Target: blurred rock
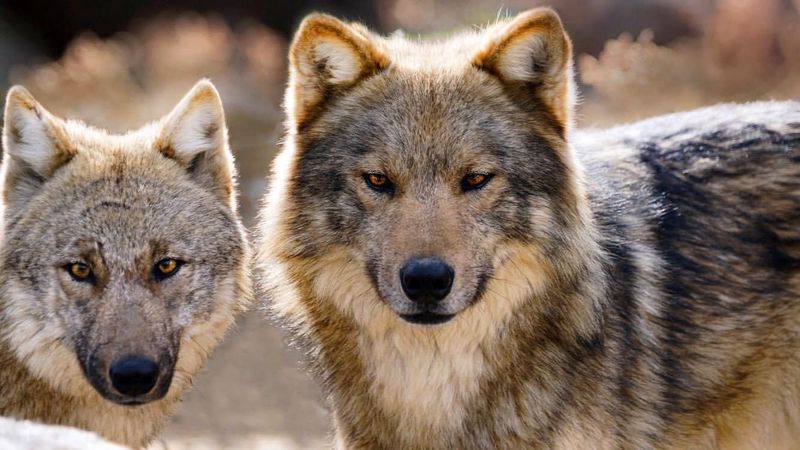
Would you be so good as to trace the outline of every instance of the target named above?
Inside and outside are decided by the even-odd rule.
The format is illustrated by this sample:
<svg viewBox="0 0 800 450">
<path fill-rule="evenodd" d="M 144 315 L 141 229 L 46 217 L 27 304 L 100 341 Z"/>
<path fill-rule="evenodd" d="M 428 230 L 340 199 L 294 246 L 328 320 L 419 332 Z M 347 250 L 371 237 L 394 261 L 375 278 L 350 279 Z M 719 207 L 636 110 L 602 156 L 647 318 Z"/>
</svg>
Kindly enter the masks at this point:
<svg viewBox="0 0 800 450">
<path fill-rule="evenodd" d="M 20 421 L 0 416 L 0 448 L 7 450 L 124 450 L 126 447 L 106 441 L 95 434 L 74 428 L 41 424 L 28 421 Z"/>
</svg>

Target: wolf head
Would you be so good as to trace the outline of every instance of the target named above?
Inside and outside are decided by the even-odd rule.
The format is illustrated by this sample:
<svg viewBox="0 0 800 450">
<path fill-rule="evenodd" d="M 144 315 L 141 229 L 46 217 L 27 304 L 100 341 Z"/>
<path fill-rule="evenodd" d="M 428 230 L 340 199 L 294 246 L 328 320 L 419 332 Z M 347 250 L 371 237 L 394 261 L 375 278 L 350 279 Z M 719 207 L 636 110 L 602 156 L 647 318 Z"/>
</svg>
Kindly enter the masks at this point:
<svg viewBox="0 0 800 450">
<path fill-rule="evenodd" d="M 0 283 L 2 336 L 26 368 L 58 390 L 73 396 L 96 395 L 91 387 L 107 399 L 120 404 L 137 405 L 179 393 L 206 358 L 249 295 L 246 265 L 248 250 L 236 210 L 234 173 L 221 102 L 213 85 L 203 80 L 162 120 L 125 135 L 111 135 L 76 122 L 59 119 L 44 109 L 23 87 L 13 87 L 6 98 L 2 176 L 3 236 Z"/>
<path fill-rule="evenodd" d="M 576 256 L 575 238 L 587 219 L 579 172 L 566 141 L 572 114 L 571 45 L 556 14 L 550 9 L 535 9 L 477 32 L 461 34 L 442 42 L 412 42 L 398 35 L 382 39 L 358 25 L 346 24 L 326 15 L 314 15 L 303 21 L 291 49 L 290 81 L 285 100 L 288 117 L 288 143 L 276 162 L 274 179 L 263 220 L 267 246 L 281 261 L 315 260 L 338 252 L 345 264 L 358 263 L 382 302 L 406 321 L 429 324 L 443 323 L 482 301 L 494 282 L 523 289 L 535 289 L 539 279 L 558 277 Z M 513 269 L 523 258 L 533 271 Z M 368 293 L 362 293 L 354 302 L 370 302 Z M 535 276 L 512 279 L 518 272 Z M 324 291 L 318 278 L 313 289 Z"/>
</svg>

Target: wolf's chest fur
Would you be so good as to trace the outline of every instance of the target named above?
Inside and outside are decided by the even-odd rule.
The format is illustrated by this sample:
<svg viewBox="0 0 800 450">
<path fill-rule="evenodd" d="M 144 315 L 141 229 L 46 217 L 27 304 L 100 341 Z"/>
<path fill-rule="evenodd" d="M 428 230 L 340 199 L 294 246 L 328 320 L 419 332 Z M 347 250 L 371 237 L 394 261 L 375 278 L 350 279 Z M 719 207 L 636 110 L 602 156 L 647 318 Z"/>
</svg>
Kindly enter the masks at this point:
<svg viewBox="0 0 800 450">
<path fill-rule="evenodd" d="M 467 334 L 461 340 L 457 335 L 445 336 L 431 336 L 421 339 L 413 331 L 393 329 L 379 330 L 366 330 L 359 340 L 359 349 L 366 367 L 366 376 L 371 379 L 371 394 L 380 407 L 399 422 L 399 429 L 414 433 L 421 428 L 437 431 L 458 429 L 462 423 L 465 407 L 479 392 L 480 382 L 486 369 L 485 351 L 490 351 L 491 342 L 477 342 Z"/>
<path fill-rule="evenodd" d="M 468 318 L 464 316 L 457 325 L 431 334 L 426 329 L 398 322 L 397 317 L 376 298 L 372 301 L 365 300 L 366 296 L 376 297 L 373 288 L 363 280 L 363 267 L 344 253 L 329 256 L 318 265 L 319 271 L 314 284 L 315 290 L 323 295 L 334 294 L 336 304 L 347 314 L 353 314 L 358 324 L 357 350 L 371 389 L 370 395 L 378 407 L 402 423 L 401 430 L 415 430 L 421 427 L 434 429 L 453 428 L 460 425 L 465 404 L 478 392 L 480 379 L 485 367 L 484 350 L 491 338 L 466 330 Z"/>
<path fill-rule="evenodd" d="M 398 424 L 397 431 L 412 441 L 423 430 L 441 433 L 458 433 L 473 404 L 480 403 L 481 384 L 492 370 L 506 324 L 522 302 L 544 289 L 544 279 L 541 274 L 539 254 L 523 246 L 509 246 L 498 252 L 496 280 L 514 280 L 514 282 L 492 282 L 487 286 L 486 301 L 482 301 L 461 314 L 448 326 L 435 328 L 408 324 L 400 319 L 387 307 L 381 304 L 372 287 L 364 278 L 363 265 L 343 250 L 333 252 L 317 263 L 314 291 L 322 297 L 334 296 L 332 300 L 344 314 L 355 319 L 357 331 L 357 348 L 364 372 L 370 391 L 371 403 Z"/>
</svg>

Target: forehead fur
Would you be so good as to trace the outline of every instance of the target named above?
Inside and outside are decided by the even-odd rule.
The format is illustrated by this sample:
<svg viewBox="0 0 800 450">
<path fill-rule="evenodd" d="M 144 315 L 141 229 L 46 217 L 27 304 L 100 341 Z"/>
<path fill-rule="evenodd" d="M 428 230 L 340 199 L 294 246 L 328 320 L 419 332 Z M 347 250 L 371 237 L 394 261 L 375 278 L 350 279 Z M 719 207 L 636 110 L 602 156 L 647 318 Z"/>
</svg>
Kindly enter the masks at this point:
<svg viewBox="0 0 800 450">
<path fill-rule="evenodd" d="M 509 20 L 505 19 L 483 28 L 478 28 L 471 30 L 463 30 L 450 35 L 436 38 L 424 38 L 420 36 L 412 36 L 400 31 L 394 33 L 387 37 L 383 37 L 373 34 L 373 39 L 380 43 L 390 56 L 392 67 L 399 70 L 428 73 L 435 72 L 462 71 L 471 69 L 474 55 L 484 45 L 487 38 L 495 34 L 507 24 Z"/>
<path fill-rule="evenodd" d="M 503 164 L 509 172 L 529 173 L 543 171 L 549 166 L 540 160 L 545 157 L 558 159 L 560 164 L 568 165 L 563 139 L 555 132 L 549 110 L 538 108 L 525 109 L 508 96 L 509 92 L 489 74 L 476 70 L 463 61 L 436 68 L 424 62 L 430 57 L 423 48 L 429 43 L 409 44 L 400 37 L 399 47 L 421 56 L 416 58 L 401 59 L 398 65 L 361 82 L 345 94 L 331 100 L 312 124 L 294 137 L 302 167 L 326 168 L 335 172 L 353 170 L 348 164 L 371 162 L 379 169 L 394 170 L 392 174 L 415 173 L 422 178 L 429 172 L 468 169 L 490 159 L 494 165 Z"/>
<path fill-rule="evenodd" d="M 118 201 L 144 210 L 148 216 L 161 221 L 166 224 L 178 218 L 168 214 L 160 217 L 167 209 L 174 213 L 187 207 L 198 216 L 205 214 L 223 214 L 232 224 L 235 220 L 235 211 L 231 211 L 209 191 L 196 184 L 191 173 L 187 172 L 180 162 L 166 156 L 158 150 L 158 138 L 161 123 L 153 123 L 138 130 L 122 134 L 113 134 L 76 122 L 69 122 L 67 127 L 70 143 L 74 147 L 75 155 L 70 161 L 60 168 L 41 186 L 40 191 L 29 199 L 26 207 L 18 212 L 34 221 L 49 222 L 35 216 L 45 211 L 55 212 L 91 206 L 94 202 Z M 74 217 L 77 222 L 100 221 L 100 216 L 94 217 Z M 140 228 L 134 220 L 125 226 Z M 191 232 L 189 224 L 185 222 L 184 227 Z M 60 205 L 64 201 L 69 201 L 70 205 Z"/>
<path fill-rule="evenodd" d="M 507 28 L 514 18 L 510 16 L 499 18 L 494 22 L 480 26 L 476 26 L 470 29 L 460 30 L 445 35 L 433 37 L 424 37 L 420 35 L 413 35 L 399 30 L 387 36 L 383 36 L 370 32 L 360 24 L 351 24 L 362 32 L 368 34 L 370 40 L 386 54 L 392 68 L 400 70 L 427 73 L 466 70 L 472 68 L 476 56 L 480 56 L 481 51 L 492 47 L 492 44 L 502 39 Z"/>
<path fill-rule="evenodd" d="M 139 129 L 122 134 L 110 133 L 75 120 L 68 120 L 62 129 L 67 143 L 73 155 L 69 161 L 52 173 L 36 191 L 27 196 L 22 208 L 16 207 L 9 210 L 12 215 L 35 216 L 47 210 L 51 212 L 60 211 L 59 202 L 66 200 L 73 202 L 88 202 L 92 199 L 100 200 L 117 196 L 119 200 L 134 204 L 142 204 L 157 210 L 162 206 L 174 203 L 174 197 L 182 196 L 184 201 L 195 203 L 199 201 L 213 207 L 216 202 L 212 196 L 191 182 L 190 174 L 176 161 L 160 153 L 158 147 L 163 120 L 154 122 Z M 5 195 L 11 195 L 15 187 L 7 185 Z M 73 208 L 80 207 L 79 203 L 69 206 Z M 80 222 L 85 220 L 74 218 Z"/>
<path fill-rule="evenodd" d="M 94 127 L 77 120 L 67 120 L 65 130 L 68 139 L 76 151 L 89 153 L 93 156 L 106 157 L 121 151 L 133 153 L 147 151 L 156 151 L 160 132 L 166 119 L 161 120 L 150 123 L 138 129 L 121 134 L 110 133 L 105 130 Z M 119 157 L 125 157 L 121 153 Z"/>
</svg>

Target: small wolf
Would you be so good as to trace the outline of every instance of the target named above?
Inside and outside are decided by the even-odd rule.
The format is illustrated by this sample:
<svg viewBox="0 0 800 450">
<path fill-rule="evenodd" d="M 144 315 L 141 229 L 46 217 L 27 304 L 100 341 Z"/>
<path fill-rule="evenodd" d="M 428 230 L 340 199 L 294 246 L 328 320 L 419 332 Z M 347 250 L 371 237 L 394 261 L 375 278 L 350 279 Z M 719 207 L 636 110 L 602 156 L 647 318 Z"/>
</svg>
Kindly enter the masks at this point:
<svg viewBox="0 0 800 450">
<path fill-rule="evenodd" d="M 6 99 L 2 175 L 2 250 L 0 254 L 0 415 L 86 429 L 113 441 L 134 447 L 144 446 L 154 437 L 218 341 L 250 299 L 249 251 L 243 226 L 238 218 L 234 167 L 220 98 L 210 81 L 200 81 L 166 118 L 124 135 L 112 135 L 79 122 L 62 120 L 49 113 L 22 87 L 12 87 Z"/>
<path fill-rule="evenodd" d="M 326 15 L 312 15 L 303 22 L 292 44 L 290 80 L 285 100 L 289 123 L 285 145 L 275 163 L 261 218 L 258 276 L 272 312 L 307 351 L 329 398 L 339 447 L 381 449 L 512 448 L 795 448 L 800 439 L 800 104 L 793 102 L 719 106 L 600 132 L 571 132 L 573 97 L 570 42 L 553 10 L 537 8 L 488 27 L 439 42 L 414 42 L 396 34 L 386 39 Z"/>
</svg>

